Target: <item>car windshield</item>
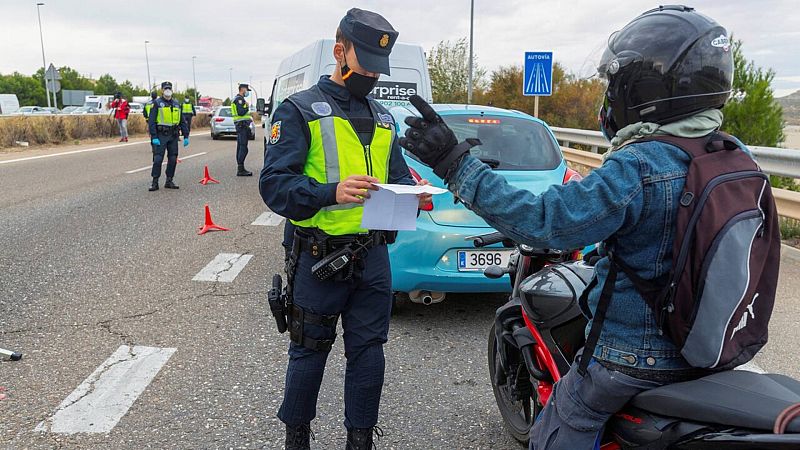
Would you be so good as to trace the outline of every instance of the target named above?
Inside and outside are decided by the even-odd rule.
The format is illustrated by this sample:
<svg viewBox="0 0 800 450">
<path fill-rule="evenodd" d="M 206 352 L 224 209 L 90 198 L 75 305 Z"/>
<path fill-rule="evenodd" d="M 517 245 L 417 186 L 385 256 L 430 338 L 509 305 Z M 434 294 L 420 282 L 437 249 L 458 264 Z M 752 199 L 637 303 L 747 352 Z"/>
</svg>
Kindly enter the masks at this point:
<svg viewBox="0 0 800 450">
<path fill-rule="evenodd" d="M 221 108 L 219 111 L 218 116 L 223 117 L 232 117 L 230 108 Z"/>
<path fill-rule="evenodd" d="M 455 133 L 460 142 L 468 138 L 479 138 L 482 145 L 472 147 L 471 154 L 498 170 L 550 170 L 558 166 L 561 160 L 559 149 L 545 126 L 537 122 L 520 118 L 485 114 L 469 115 L 461 114 L 457 115 L 442 115 L 443 120 Z"/>
</svg>

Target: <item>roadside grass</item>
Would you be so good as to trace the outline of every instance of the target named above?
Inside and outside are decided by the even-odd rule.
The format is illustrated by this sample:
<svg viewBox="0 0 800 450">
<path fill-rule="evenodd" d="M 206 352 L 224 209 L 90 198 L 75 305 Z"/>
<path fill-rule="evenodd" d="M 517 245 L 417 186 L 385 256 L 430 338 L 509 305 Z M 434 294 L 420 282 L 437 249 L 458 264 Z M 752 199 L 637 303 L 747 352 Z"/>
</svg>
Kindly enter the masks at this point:
<svg viewBox="0 0 800 450">
<path fill-rule="evenodd" d="M 15 147 L 17 142 L 26 142 L 30 145 L 49 145 L 70 144 L 88 139 L 115 137 L 119 134 L 117 122 L 108 114 L 101 115 L 77 115 L 13 116 L 0 118 L 0 149 Z M 148 125 L 141 114 L 131 114 L 128 119 L 128 131 L 131 136 L 146 134 Z M 192 128 L 207 128 L 210 123 L 210 114 L 199 114 L 193 119 Z"/>
</svg>

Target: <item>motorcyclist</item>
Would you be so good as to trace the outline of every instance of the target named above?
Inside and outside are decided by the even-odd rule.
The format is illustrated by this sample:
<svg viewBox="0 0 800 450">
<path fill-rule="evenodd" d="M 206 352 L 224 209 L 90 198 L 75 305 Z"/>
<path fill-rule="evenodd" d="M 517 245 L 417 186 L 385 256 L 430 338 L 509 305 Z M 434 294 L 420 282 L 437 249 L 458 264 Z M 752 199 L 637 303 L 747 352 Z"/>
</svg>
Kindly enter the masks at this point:
<svg viewBox="0 0 800 450">
<path fill-rule="evenodd" d="M 671 270 L 675 214 L 688 171 L 689 156 L 677 147 L 659 141 L 635 142 L 645 136 L 666 135 L 700 139 L 719 129 L 723 119 L 721 109 L 730 95 L 733 72 L 732 52 L 725 28 L 686 6 L 664 6 L 642 14 L 610 38 L 598 70 L 608 83 L 599 117 L 601 130 L 612 143 L 603 165 L 581 181 L 554 186 L 539 195 L 512 186 L 489 167 L 468 153 L 475 140 L 459 142 L 456 136 L 426 102 L 417 96 L 411 100 L 422 116 L 405 119 L 410 127 L 400 144 L 425 162 L 446 182 L 456 198 L 506 236 L 532 247 L 570 249 L 613 239 L 615 252 L 643 279 L 656 279 Z M 661 334 L 653 314 L 627 277 L 621 274 L 614 285 L 614 301 L 608 309 L 602 332 L 585 376 L 578 373 L 577 364 L 556 384 L 552 396 L 531 430 L 531 449 L 593 449 L 606 421 L 636 394 L 664 384 L 700 377 L 706 373 L 689 365 L 669 338 Z M 606 256 L 596 264 L 597 286 L 602 286 L 609 272 L 609 262 Z M 599 287 L 589 292 L 589 308 L 595 310 L 600 293 Z"/>
</svg>

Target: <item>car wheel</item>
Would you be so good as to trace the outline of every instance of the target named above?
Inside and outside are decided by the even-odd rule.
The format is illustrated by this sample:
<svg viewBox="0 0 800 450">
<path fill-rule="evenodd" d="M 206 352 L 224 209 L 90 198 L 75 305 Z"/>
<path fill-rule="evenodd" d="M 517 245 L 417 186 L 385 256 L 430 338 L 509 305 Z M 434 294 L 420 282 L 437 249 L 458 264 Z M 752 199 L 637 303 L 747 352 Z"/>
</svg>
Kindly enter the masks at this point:
<svg viewBox="0 0 800 450">
<path fill-rule="evenodd" d="M 219 135 L 217 135 L 213 133 L 211 133 L 211 136 L 213 140 L 219 140 Z"/>
<path fill-rule="evenodd" d="M 255 133 L 251 134 L 250 133 L 248 140 L 252 140 L 251 141 L 255 140 Z"/>
</svg>

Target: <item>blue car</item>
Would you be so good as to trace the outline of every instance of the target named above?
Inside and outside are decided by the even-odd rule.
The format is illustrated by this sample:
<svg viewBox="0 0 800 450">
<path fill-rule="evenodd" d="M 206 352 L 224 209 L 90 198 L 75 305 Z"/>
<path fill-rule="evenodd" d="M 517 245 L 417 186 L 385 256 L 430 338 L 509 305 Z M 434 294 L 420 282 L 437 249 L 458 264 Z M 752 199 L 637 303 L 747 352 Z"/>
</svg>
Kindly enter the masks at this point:
<svg viewBox="0 0 800 450">
<path fill-rule="evenodd" d="M 393 289 L 398 295 L 406 294 L 415 303 L 431 304 L 444 300 L 446 293 L 511 292 L 508 275 L 498 279 L 489 279 L 483 276 L 483 270 L 490 265 L 506 266 L 513 250 L 497 246 L 477 250 L 465 238 L 494 231 L 485 221 L 459 203 L 455 203 L 450 192 L 434 196 L 431 207 L 421 212 L 417 221 L 417 231 L 400 231 L 396 243 L 389 247 L 392 271 Z M 467 138 L 479 138 L 483 144 L 471 150 L 472 155 L 481 159 L 517 187 L 536 193 L 544 192 L 550 186 L 581 178 L 578 173 L 568 168 L 556 139 L 546 123 L 524 113 L 491 107 L 441 104 L 433 107 L 461 141 Z M 415 179 L 428 179 L 433 186 L 445 187 L 444 182 L 412 154 L 404 150 L 404 156 Z M 396 121 L 399 135 L 404 134 L 406 127 L 404 120 L 407 116 L 418 115 L 413 107 L 396 106 L 390 110 Z"/>
</svg>

